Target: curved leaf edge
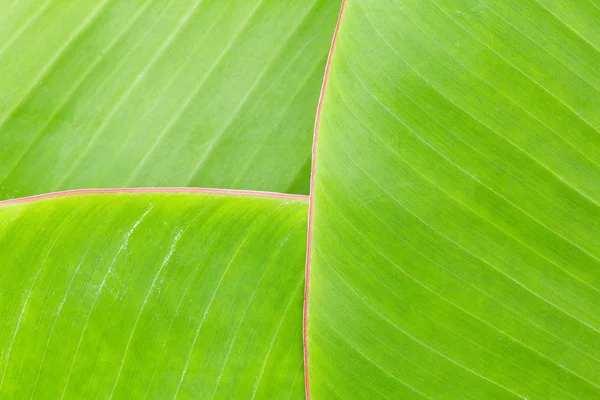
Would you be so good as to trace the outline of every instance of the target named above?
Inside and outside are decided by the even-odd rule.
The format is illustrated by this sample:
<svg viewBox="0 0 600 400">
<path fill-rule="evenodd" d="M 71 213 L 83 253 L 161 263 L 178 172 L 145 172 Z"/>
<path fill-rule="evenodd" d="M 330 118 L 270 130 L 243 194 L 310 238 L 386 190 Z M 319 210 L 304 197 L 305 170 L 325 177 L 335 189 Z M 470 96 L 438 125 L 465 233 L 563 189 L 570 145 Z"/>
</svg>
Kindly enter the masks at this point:
<svg viewBox="0 0 600 400">
<path fill-rule="evenodd" d="M 304 360 L 304 373 L 306 400 L 310 400 L 310 383 L 309 378 L 308 355 L 308 299 L 310 283 L 310 264 L 311 258 L 312 236 L 313 210 L 314 201 L 316 162 L 316 156 L 318 141 L 318 131 L 325 92 L 329 74 L 331 62 L 339 29 L 345 8 L 346 0 L 342 0 L 340 10 L 334 32 L 325 68 L 324 76 L 318 103 L 313 134 L 310 182 L 310 187 L 308 199 L 309 204 L 308 213 L 307 245 L 306 252 L 305 281 L 304 297 L 303 316 L 303 338 Z"/>
<path fill-rule="evenodd" d="M 54 192 L 44 194 L 4 200 L 0 202 L 0 206 L 23 203 L 70 196 L 81 195 L 106 194 L 149 193 L 189 193 L 251 197 L 256 197 L 307 201 L 310 196 L 303 195 L 261 191 L 244 190 L 208 188 L 170 187 L 141 187 L 139 188 L 108 188 L 86 189 L 79 189 Z"/>
</svg>

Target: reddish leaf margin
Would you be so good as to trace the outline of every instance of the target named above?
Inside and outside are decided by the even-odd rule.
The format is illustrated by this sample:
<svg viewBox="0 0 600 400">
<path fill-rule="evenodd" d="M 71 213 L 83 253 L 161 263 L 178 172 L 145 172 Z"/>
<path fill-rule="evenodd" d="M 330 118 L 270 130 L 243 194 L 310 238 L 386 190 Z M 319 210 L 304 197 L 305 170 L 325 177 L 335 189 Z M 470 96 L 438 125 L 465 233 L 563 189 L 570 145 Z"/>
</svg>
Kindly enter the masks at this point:
<svg viewBox="0 0 600 400">
<path fill-rule="evenodd" d="M 194 193 L 256 197 L 279 198 L 285 199 L 307 200 L 310 196 L 271 192 L 242 190 L 203 188 L 167 187 L 151 187 L 149 188 L 119 188 L 97 189 L 83 189 L 69 190 L 6 200 L 0 201 L 0 206 L 34 201 L 67 196 L 84 194 L 109 194 L 132 193 Z"/>
<path fill-rule="evenodd" d="M 310 387 L 308 365 L 307 321 L 308 311 L 308 302 L 310 275 L 310 268 L 312 237 L 312 229 L 315 179 L 316 163 L 316 154 L 318 134 L 318 130 L 326 85 L 328 79 L 332 57 L 338 33 L 342 18 L 346 0 L 342 0 L 341 6 L 333 36 L 328 56 L 317 110 L 314 128 L 312 153 L 309 204 L 306 257 L 305 278 L 304 304 L 303 311 L 303 337 L 304 359 L 304 371 L 306 400 L 310 400 Z"/>
</svg>

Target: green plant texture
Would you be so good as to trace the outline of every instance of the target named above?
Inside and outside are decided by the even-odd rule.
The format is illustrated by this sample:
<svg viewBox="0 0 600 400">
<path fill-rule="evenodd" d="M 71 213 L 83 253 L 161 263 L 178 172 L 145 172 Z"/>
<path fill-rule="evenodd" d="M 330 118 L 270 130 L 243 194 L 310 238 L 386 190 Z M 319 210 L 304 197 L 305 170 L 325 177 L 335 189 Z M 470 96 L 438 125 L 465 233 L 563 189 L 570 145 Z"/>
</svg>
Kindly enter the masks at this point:
<svg viewBox="0 0 600 400">
<path fill-rule="evenodd" d="M 306 238 L 307 202 L 303 199 L 297 200 L 196 193 L 83 193 L 1 207 L 0 271 L 3 284 L 0 296 L 0 315 L 5 316 L 0 327 L 0 347 L 4 349 L 0 391 L 16 398 L 101 398 L 238 397 L 249 398 L 301 398 L 304 390 L 302 368 L 302 309 L 304 248 L 296 245 Z"/>
<path fill-rule="evenodd" d="M 594 0 L 308 0 L 89 0 L 0 0 L 0 345 L 0 399 L 485 399 L 600 399 L 600 3 Z"/>
</svg>

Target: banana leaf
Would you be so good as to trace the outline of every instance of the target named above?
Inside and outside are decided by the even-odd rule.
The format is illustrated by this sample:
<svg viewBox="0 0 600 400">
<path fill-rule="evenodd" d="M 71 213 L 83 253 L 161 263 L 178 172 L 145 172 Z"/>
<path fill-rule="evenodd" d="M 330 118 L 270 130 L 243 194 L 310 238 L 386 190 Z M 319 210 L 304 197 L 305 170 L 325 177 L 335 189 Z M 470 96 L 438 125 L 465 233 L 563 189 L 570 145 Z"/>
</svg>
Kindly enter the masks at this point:
<svg viewBox="0 0 600 400">
<path fill-rule="evenodd" d="M 82 191 L 0 203 L 0 397 L 9 399 L 156 398 L 260 398 L 295 399 L 304 398 L 302 363 L 302 319 L 307 203 L 304 197 L 237 192 L 164 190 Z"/>
<path fill-rule="evenodd" d="M 71 2 L 44 0 L 0 0 L 0 171 L 0 200 L 70 189 L 110 187 L 200 186 L 308 194 L 312 130 L 323 70 L 340 0 L 283 1 L 263 0 L 91 0 Z"/>
<path fill-rule="evenodd" d="M 329 67 L 317 132 L 312 211 L 307 326 L 309 396 L 313 399 L 418 399 L 591 399 L 600 397 L 600 121 L 600 9 L 595 1 L 536 1 L 348 0 L 345 5 Z"/>
</svg>

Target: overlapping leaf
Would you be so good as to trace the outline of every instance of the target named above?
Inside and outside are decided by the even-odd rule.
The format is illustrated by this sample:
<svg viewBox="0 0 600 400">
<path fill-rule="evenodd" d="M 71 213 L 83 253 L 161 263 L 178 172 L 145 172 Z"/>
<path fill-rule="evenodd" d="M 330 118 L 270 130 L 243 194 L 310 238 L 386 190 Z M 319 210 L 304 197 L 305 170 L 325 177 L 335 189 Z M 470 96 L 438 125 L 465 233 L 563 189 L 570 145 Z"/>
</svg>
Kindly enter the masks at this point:
<svg viewBox="0 0 600 400">
<path fill-rule="evenodd" d="M 303 398 L 302 355 L 302 303 L 307 209 L 306 200 L 184 193 L 116 193 L 108 194 L 79 194 L 0 206 L 0 397 L 21 399 L 142 398 Z"/>
<path fill-rule="evenodd" d="M 393 1 L 349 0 L 345 9 L 327 83 L 318 133 L 308 325 L 309 374 L 312 399 L 338 398 L 587 399 L 600 397 L 600 74 L 600 8 L 591 1 Z"/>
</svg>

